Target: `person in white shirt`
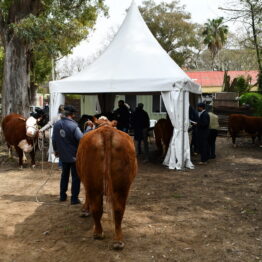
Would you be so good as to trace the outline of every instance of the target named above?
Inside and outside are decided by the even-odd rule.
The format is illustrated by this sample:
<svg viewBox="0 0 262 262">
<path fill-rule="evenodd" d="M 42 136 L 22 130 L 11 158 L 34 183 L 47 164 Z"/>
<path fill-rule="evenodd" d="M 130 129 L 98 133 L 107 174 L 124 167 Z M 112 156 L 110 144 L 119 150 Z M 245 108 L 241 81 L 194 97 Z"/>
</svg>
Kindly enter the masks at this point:
<svg viewBox="0 0 262 262">
<path fill-rule="evenodd" d="M 209 114 L 210 120 L 209 129 L 208 146 L 209 150 L 208 151 L 210 160 L 216 158 L 216 139 L 218 132 L 219 127 L 218 116 L 212 112 L 207 113 Z"/>
<path fill-rule="evenodd" d="M 64 110 L 64 105 L 60 105 L 58 109 L 58 115 L 54 116 L 48 123 L 39 130 L 39 132 L 43 132 L 53 127 L 56 122 L 60 120 Z"/>
</svg>

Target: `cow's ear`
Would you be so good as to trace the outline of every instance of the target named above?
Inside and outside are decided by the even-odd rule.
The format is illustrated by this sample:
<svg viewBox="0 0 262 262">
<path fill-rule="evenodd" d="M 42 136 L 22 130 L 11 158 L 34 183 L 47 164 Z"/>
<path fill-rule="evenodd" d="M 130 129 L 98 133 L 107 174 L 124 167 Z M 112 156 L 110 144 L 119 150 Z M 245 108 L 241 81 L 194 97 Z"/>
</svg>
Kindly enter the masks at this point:
<svg viewBox="0 0 262 262">
<path fill-rule="evenodd" d="M 117 122 L 118 121 L 114 120 L 112 122 L 111 120 L 112 127 L 116 127 L 117 126 Z"/>
<path fill-rule="evenodd" d="M 92 121 L 96 126 L 98 123 L 98 119 L 94 116 L 93 116 Z"/>
</svg>

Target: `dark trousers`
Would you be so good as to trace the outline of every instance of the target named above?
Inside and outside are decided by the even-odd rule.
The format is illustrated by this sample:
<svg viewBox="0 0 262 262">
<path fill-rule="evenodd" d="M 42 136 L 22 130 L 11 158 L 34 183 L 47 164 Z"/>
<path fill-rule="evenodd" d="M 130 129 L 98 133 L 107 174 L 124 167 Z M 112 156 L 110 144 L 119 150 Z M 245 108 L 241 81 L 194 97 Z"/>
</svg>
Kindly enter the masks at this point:
<svg viewBox="0 0 262 262">
<path fill-rule="evenodd" d="M 208 141 L 209 147 L 209 158 L 216 158 L 216 153 L 215 155 L 216 149 L 216 139 L 218 132 L 216 129 L 210 129 L 209 132 L 209 137 Z"/>
<path fill-rule="evenodd" d="M 67 194 L 66 193 L 68 189 L 68 185 L 70 173 L 70 169 L 71 171 L 72 182 L 71 189 L 71 201 L 75 201 L 78 200 L 78 196 L 80 191 L 80 180 L 77 174 L 76 167 L 75 163 L 70 163 L 62 162 L 62 171 L 60 183 L 60 198 L 61 200 L 65 200 L 67 198 Z"/>
<path fill-rule="evenodd" d="M 191 153 L 199 153 L 197 139 L 197 131 L 195 126 L 193 126 L 192 129 L 192 135 L 190 147 L 191 151 Z"/>
<path fill-rule="evenodd" d="M 199 130 L 198 128 L 197 132 L 198 144 L 198 148 L 201 158 L 201 162 L 205 162 L 209 159 L 208 146 L 209 131 L 208 129 L 204 130 L 205 129 Z"/>
<path fill-rule="evenodd" d="M 144 155 L 145 159 L 149 160 L 149 154 L 148 137 L 148 129 L 146 128 L 142 129 L 136 129 L 134 130 L 135 136 L 134 135 L 135 140 L 136 152 L 137 154 L 141 154 L 142 152 L 141 148 L 141 144 L 143 141 L 144 149 Z"/>
</svg>

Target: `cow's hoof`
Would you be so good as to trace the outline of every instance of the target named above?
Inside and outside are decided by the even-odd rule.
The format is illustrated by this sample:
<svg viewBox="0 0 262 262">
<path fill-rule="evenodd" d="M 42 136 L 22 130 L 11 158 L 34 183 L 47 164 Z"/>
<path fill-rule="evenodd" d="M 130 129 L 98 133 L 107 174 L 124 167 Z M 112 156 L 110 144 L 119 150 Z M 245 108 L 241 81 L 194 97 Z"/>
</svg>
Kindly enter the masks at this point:
<svg viewBox="0 0 262 262">
<path fill-rule="evenodd" d="M 36 165 L 32 165 L 32 169 L 35 169 Z"/>
<path fill-rule="evenodd" d="M 19 168 L 21 171 L 23 169 L 23 165 L 22 164 Z"/>
<path fill-rule="evenodd" d="M 80 217 L 88 217 L 92 214 L 90 212 L 85 210 L 86 211 L 82 210 L 82 214 L 81 212 Z"/>
<path fill-rule="evenodd" d="M 118 242 L 114 242 L 113 245 L 113 249 L 116 250 L 122 250 L 123 249 L 125 245 L 124 242 L 120 241 L 116 241 Z"/>
<path fill-rule="evenodd" d="M 100 234 L 94 233 L 93 238 L 96 240 L 103 240 L 104 238 L 104 233 L 103 232 Z"/>
</svg>

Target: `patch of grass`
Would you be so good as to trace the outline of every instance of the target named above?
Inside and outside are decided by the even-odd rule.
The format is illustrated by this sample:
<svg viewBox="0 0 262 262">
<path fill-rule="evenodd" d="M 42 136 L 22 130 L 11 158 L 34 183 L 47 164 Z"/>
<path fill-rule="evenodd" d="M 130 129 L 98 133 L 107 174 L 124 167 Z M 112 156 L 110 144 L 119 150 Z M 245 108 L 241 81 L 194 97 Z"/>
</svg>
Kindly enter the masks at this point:
<svg viewBox="0 0 262 262">
<path fill-rule="evenodd" d="M 179 199 L 183 198 L 183 196 L 178 194 L 173 194 L 173 196 L 175 199 Z"/>
</svg>

